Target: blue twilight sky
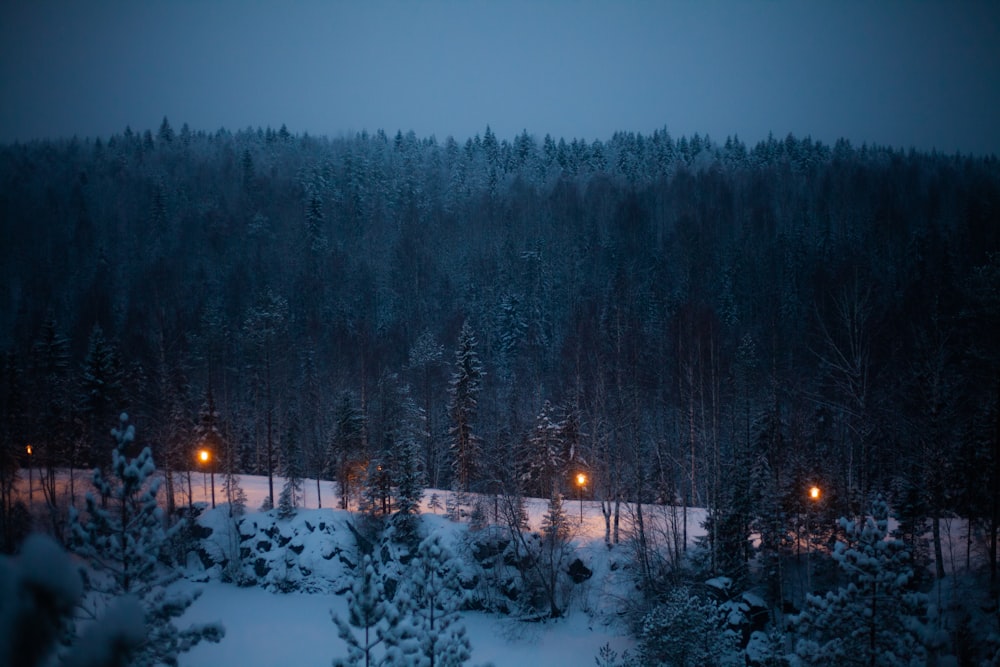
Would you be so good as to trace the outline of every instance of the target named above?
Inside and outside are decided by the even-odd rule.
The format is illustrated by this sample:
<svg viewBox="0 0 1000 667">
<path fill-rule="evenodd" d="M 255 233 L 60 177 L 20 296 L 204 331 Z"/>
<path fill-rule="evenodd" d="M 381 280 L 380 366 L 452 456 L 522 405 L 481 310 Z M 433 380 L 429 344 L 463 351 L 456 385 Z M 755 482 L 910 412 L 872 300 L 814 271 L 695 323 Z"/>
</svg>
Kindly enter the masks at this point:
<svg viewBox="0 0 1000 667">
<path fill-rule="evenodd" d="M 607 138 L 618 129 L 646 132 L 665 127 L 674 135 L 701 133 L 720 140 L 733 133 L 752 143 L 768 135 L 810 135 L 829 144 L 839 137 L 900 147 L 1000 154 L 1000 2 L 858 0 L 744 1 L 449 1 L 81 0 L 0 0 L 0 142 L 62 136 L 107 136 L 126 128 L 156 130 L 165 115 L 177 130 L 184 121 L 197 130 L 287 125 L 290 131 L 332 135 L 379 129 L 465 139 L 490 125 L 499 138 L 510 138 L 525 128 L 537 137 Z"/>
</svg>

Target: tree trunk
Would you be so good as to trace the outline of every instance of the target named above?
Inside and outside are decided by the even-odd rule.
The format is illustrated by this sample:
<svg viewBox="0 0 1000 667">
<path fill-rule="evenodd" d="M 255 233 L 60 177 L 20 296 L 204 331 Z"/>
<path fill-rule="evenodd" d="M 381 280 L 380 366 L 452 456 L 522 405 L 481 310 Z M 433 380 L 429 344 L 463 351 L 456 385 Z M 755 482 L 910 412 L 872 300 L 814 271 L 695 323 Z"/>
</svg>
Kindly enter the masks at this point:
<svg viewBox="0 0 1000 667">
<path fill-rule="evenodd" d="M 990 590 L 995 598 L 1000 592 L 1000 581 L 998 581 L 997 559 L 998 553 L 998 532 L 1000 532 L 1000 377 L 998 377 L 995 410 L 995 427 L 992 456 L 993 462 L 993 469 L 990 482 L 991 496 L 991 511 L 989 544 Z M 1000 614 L 1000 607 L 997 612 Z"/>
<path fill-rule="evenodd" d="M 943 554 L 941 541 L 940 520 L 939 514 L 936 510 L 932 520 L 932 526 L 933 544 L 936 564 L 935 569 L 936 578 L 939 580 L 944 578 L 945 572 L 943 561 Z"/>
</svg>

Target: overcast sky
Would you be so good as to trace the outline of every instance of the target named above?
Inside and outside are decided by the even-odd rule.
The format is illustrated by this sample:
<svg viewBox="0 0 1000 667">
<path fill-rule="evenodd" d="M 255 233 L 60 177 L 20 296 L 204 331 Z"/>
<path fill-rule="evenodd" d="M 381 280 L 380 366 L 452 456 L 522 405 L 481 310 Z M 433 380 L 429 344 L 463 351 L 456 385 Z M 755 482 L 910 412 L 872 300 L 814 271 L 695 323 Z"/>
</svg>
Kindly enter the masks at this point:
<svg viewBox="0 0 1000 667">
<path fill-rule="evenodd" d="M 143 0 L 0 0 L 0 142 L 75 135 L 105 137 L 126 128 L 155 130 L 165 115 L 177 130 L 184 121 L 197 130 L 287 125 L 290 131 L 332 135 L 380 129 L 463 139 L 490 126 L 501 139 L 526 129 L 537 137 L 605 139 L 618 129 L 646 132 L 665 127 L 674 135 L 702 133 L 721 141 L 733 133 L 752 143 L 768 134 L 808 136 L 830 143 L 840 137 L 900 147 L 1000 154 L 1000 2 L 837 1 L 761 2 L 414 1 L 306 2 Z"/>
</svg>

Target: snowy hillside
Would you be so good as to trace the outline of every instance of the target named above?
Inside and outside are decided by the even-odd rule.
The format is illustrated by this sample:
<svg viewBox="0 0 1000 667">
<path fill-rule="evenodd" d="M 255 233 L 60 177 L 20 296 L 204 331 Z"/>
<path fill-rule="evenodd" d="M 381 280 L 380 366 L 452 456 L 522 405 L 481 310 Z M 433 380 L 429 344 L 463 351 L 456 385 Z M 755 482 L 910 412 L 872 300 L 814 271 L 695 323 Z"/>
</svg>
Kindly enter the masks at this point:
<svg viewBox="0 0 1000 667">
<path fill-rule="evenodd" d="M 345 648 L 330 617 L 331 611 L 343 617 L 347 612 L 346 592 L 356 556 L 354 537 L 346 525 L 358 518 L 356 513 L 317 507 L 315 482 L 306 483 L 305 508 L 287 522 L 276 519 L 276 512 L 248 511 L 234 533 L 225 503 L 210 509 L 210 486 L 198 474 L 194 479 L 195 501 L 206 506 L 198 522 L 206 536 L 198 553 L 189 554 L 186 587 L 197 586 L 205 591 L 181 622 L 221 620 L 226 626 L 226 639 L 218 644 L 201 644 L 180 659 L 185 667 L 231 664 L 266 667 L 289 664 L 327 666 L 334 657 L 345 657 Z M 590 664 L 604 643 L 620 652 L 633 644 L 617 613 L 629 596 L 631 583 L 623 568 L 628 558 L 628 546 L 623 543 L 609 550 L 604 543 L 604 526 L 598 503 L 566 500 L 566 510 L 572 524 L 571 558 L 578 558 L 593 575 L 569 593 L 569 612 L 561 619 L 538 622 L 519 621 L 497 613 L 462 611 L 459 621 L 465 627 L 472 649 L 470 664 L 523 665 L 526 661 L 553 666 Z M 456 553 L 467 558 L 468 523 L 451 521 L 429 504 L 435 494 L 443 507 L 449 492 L 429 490 L 424 495 L 421 529 L 425 535 L 437 534 Z M 248 496 L 248 508 L 259 507 L 267 495 L 267 478 L 246 476 L 240 481 Z M 222 580 L 234 578 L 223 566 L 241 547 L 245 578 L 243 587 Z M 540 529 L 547 502 L 530 499 L 526 503 L 531 530 Z M 690 510 L 689 527 L 700 531 L 703 510 Z M 333 485 L 323 482 L 324 504 L 334 502 Z"/>
</svg>

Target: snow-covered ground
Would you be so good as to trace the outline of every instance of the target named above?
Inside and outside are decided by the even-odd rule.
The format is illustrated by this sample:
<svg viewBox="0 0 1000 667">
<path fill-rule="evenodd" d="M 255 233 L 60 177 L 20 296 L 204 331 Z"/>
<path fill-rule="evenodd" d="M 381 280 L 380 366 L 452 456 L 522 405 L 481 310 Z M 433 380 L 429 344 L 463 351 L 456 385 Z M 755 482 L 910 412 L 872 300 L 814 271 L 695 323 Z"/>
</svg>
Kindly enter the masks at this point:
<svg viewBox="0 0 1000 667">
<path fill-rule="evenodd" d="M 182 627 L 188 623 L 222 620 L 226 628 L 226 638 L 218 644 L 202 643 L 180 658 L 181 667 L 217 667 L 221 665 L 239 665 L 243 667 L 282 667 L 288 665 L 303 667 L 329 667 L 333 658 L 347 655 L 330 616 L 331 609 L 343 617 L 348 609 L 343 596 L 299 593 L 275 594 L 256 588 L 242 588 L 212 581 L 198 586 L 205 592 L 178 624 Z M 544 624 L 527 624 L 480 613 L 464 612 L 462 617 L 472 648 L 471 666 L 491 663 L 498 667 L 531 665 L 556 667 L 590 665 L 601 646 L 607 643 L 620 652 L 633 644 L 619 629 L 593 626 L 586 613 L 576 612 L 561 620 Z"/>
<path fill-rule="evenodd" d="M 569 613 L 562 619 L 540 623 L 518 621 L 500 615 L 468 611 L 462 613 L 461 623 L 465 626 L 473 650 L 469 665 L 522 666 L 527 664 L 566 667 L 591 664 L 604 643 L 620 653 L 633 645 L 623 624 L 605 611 L 629 595 L 627 575 L 611 573 L 611 560 L 628 558 L 625 545 L 609 550 L 604 543 L 604 523 L 598 502 L 583 501 L 582 506 L 577 499 L 567 499 L 564 507 L 573 524 L 573 538 L 577 551 L 594 571 L 594 578 L 579 588 Z M 347 614 L 347 598 L 330 593 L 272 593 L 258 587 L 241 588 L 212 579 L 204 583 L 182 582 L 182 586 L 198 586 L 204 593 L 178 624 L 221 620 L 226 628 L 226 637 L 220 644 L 202 644 L 180 658 L 183 667 L 196 667 L 235 664 L 248 667 L 329 665 L 333 658 L 347 654 L 330 617 L 331 610 L 343 617 Z M 424 531 L 442 533 L 452 542 L 467 525 L 453 522 L 429 507 L 430 497 L 436 493 L 443 507 L 448 491 L 428 490 L 424 496 Z M 254 512 L 267 496 L 267 478 L 244 476 L 240 482 L 248 496 L 248 519 L 265 523 L 273 518 Z M 313 525 L 325 520 L 335 524 L 351 519 L 351 514 L 345 511 L 306 509 L 299 517 Z M 528 499 L 527 507 L 532 529 L 538 529 L 547 505 L 546 500 Z M 199 473 L 192 479 L 195 503 L 210 501 L 210 487 Z M 220 480 L 216 477 L 216 499 L 220 506 L 214 513 L 207 509 L 202 521 L 209 525 L 219 524 L 225 510 L 221 503 Z M 305 508 L 317 508 L 315 480 L 306 483 Z M 704 510 L 691 509 L 688 528 L 699 533 Z M 334 485 L 324 482 L 321 488 L 324 506 L 335 504 Z M 308 558 L 312 546 L 307 543 L 302 558 Z M 282 480 L 275 478 L 275 489 L 281 489 Z"/>
<path fill-rule="evenodd" d="M 347 614 L 347 599 L 333 591 L 343 590 L 344 565 L 330 555 L 331 548 L 350 549 L 352 537 L 344 527 L 356 514 L 330 508 L 337 500 L 333 483 L 321 482 L 323 509 L 317 509 L 316 480 L 306 480 L 304 507 L 294 519 L 282 522 L 258 510 L 268 493 L 267 477 L 243 476 L 240 481 L 248 497 L 246 522 L 260 530 L 280 530 L 282 535 L 296 535 L 291 547 L 302 546 L 295 559 L 311 568 L 314 592 L 275 593 L 258 586 L 243 587 L 220 582 L 218 567 L 206 572 L 197 557 L 189 559 L 188 578 L 174 585 L 201 589 L 203 593 L 177 625 L 221 620 L 227 635 L 220 644 L 203 643 L 179 658 L 183 667 L 233 664 L 250 667 L 329 665 L 333 659 L 347 654 L 331 617 L 331 611 L 343 617 Z M 594 572 L 593 578 L 575 587 L 566 617 L 541 623 L 519 621 L 501 615 L 467 611 L 460 616 L 472 646 L 471 666 L 491 663 L 497 667 L 530 663 L 555 667 L 592 664 L 601 646 L 608 644 L 619 653 L 634 645 L 616 612 L 633 590 L 627 573 L 617 566 L 630 559 L 626 543 L 608 550 L 604 542 L 604 520 L 598 503 L 569 497 L 563 505 L 573 527 L 572 539 L 575 552 Z M 216 510 L 211 510 L 211 477 L 198 472 L 191 475 L 192 501 L 204 508 L 199 523 L 212 528 L 217 549 L 226 549 L 227 514 L 220 476 L 215 476 Z M 456 544 L 468 525 L 445 518 L 443 510 L 429 507 L 433 495 L 445 507 L 448 491 L 426 490 L 423 501 L 423 531 L 442 534 L 447 543 Z M 956 518 L 942 522 L 944 569 L 950 574 L 965 570 L 967 522 Z M 546 500 L 528 499 L 527 507 L 531 528 L 537 531 L 547 507 Z M 690 542 L 703 533 L 704 509 L 690 509 L 687 522 Z M 89 473 L 77 472 L 75 485 L 78 505 L 89 488 Z M 33 492 L 35 513 L 41 518 L 43 500 L 36 475 Z M 273 549 L 266 555 L 277 568 L 288 555 L 287 549 Z M 28 479 L 23 475 L 16 495 L 28 501 Z M 186 480 L 176 497 L 179 505 L 188 504 Z M 627 530 L 630 507 L 622 506 L 623 531 Z M 68 485 L 64 474 L 59 478 L 60 496 Z M 274 478 L 276 496 L 285 480 Z M 646 508 L 653 515 L 665 508 Z M 300 530 L 302 524 L 310 525 L 309 532 Z"/>
</svg>

